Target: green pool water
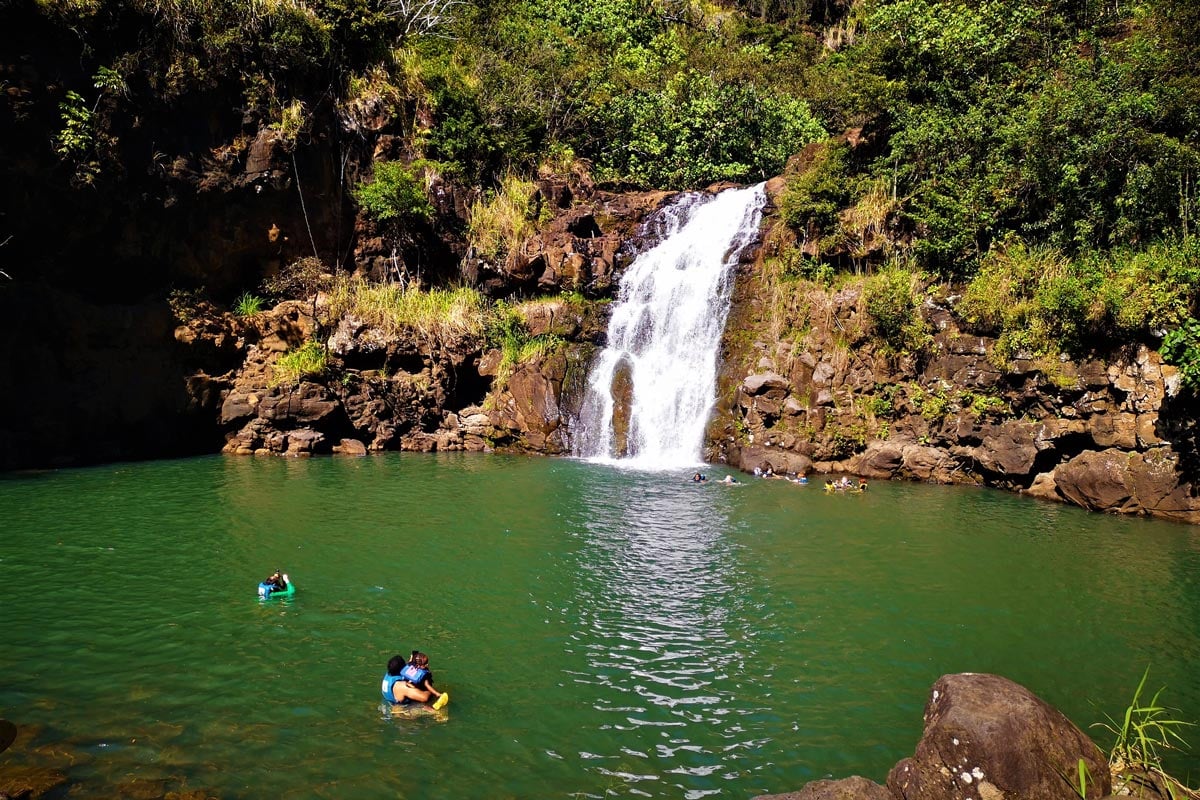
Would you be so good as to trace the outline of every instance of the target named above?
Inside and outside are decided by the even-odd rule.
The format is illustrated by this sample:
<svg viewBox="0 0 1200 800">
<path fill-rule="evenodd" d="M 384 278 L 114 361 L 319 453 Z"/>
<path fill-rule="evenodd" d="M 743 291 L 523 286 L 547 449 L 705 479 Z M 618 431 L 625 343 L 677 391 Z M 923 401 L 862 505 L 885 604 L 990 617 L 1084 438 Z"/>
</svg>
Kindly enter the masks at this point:
<svg viewBox="0 0 1200 800">
<path fill-rule="evenodd" d="M 1182 719 L 1200 720 L 1200 530 L 1167 523 L 1116 518 L 984 490 L 876 482 L 864 495 L 826 495 L 817 481 L 805 487 L 744 477 L 741 486 L 692 485 L 687 474 L 643 473 L 567 459 L 393 454 L 362 459 L 207 458 L 0 477 L 0 714 L 36 734 L 0 757 L 3 765 L 57 763 L 71 779 L 62 796 L 109 797 L 136 781 L 227 797 L 414 798 L 741 798 L 796 789 L 809 780 L 860 774 L 877 781 L 917 744 L 927 690 L 942 673 L 997 672 L 1028 687 L 1084 727 L 1122 712 L 1145 668 Z M 387 657 L 418 648 L 429 654 L 437 685 L 453 695 L 445 714 L 392 718 L 380 711 L 379 683 Z M 255 585 L 276 567 L 289 572 L 299 589 L 294 598 L 259 602 Z M 1200 775 L 1200 758 L 1180 753 L 1169 762 L 1179 773 Z"/>
</svg>

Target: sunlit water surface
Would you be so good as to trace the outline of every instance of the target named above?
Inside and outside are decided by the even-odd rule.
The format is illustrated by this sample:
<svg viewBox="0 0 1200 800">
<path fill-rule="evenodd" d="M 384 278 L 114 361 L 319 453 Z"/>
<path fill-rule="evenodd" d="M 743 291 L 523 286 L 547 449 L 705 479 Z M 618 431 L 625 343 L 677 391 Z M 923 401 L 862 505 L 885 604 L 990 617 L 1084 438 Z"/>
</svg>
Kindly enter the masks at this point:
<svg viewBox="0 0 1200 800">
<path fill-rule="evenodd" d="M 0 757 L 0 765 L 67 758 L 71 797 L 112 797 L 115 787 L 139 780 L 226 797 L 595 798 L 741 798 L 796 789 L 813 779 L 861 774 L 882 783 L 890 766 L 913 751 L 929 686 L 943 673 L 995 671 L 1029 687 L 1084 727 L 1122 711 L 1146 666 L 1182 719 L 1200 720 L 1200 532 L 1190 527 L 1106 516 L 987 491 L 878 482 L 864 495 L 826 495 L 819 486 L 743 478 L 744 485 L 690 484 L 689 474 L 643 473 L 572 460 L 394 454 L 363 459 L 199 459 L 3 477 L 0 486 L 0 712 L 37 736 Z M 381 712 L 377 686 L 388 656 L 417 648 L 429 653 L 437 684 L 454 698 L 444 714 L 389 718 Z M 299 586 L 295 598 L 259 602 L 254 587 L 276 566 L 288 571 Z M 1171 761 L 1180 772 L 1200 774 L 1195 755 Z"/>
</svg>

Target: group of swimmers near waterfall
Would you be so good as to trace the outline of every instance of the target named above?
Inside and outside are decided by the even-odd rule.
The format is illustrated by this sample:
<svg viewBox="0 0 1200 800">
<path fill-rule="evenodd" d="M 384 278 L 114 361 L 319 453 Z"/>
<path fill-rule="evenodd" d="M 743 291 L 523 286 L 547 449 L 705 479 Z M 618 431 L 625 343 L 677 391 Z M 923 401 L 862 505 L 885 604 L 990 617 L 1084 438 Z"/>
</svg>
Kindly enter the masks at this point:
<svg viewBox="0 0 1200 800">
<path fill-rule="evenodd" d="M 864 478 L 853 479 L 847 475 L 836 480 L 830 479 L 825 481 L 824 488 L 828 493 L 839 492 L 859 493 L 867 491 L 868 485 Z M 803 485 L 808 484 L 809 480 L 804 472 L 797 473 L 792 476 L 776 473 L 769 464 L 764 467 L 755 467 L 753 473 L 755 477 L 762 479 L 777 479 Z M 693 483 L 708 483 L 708 477 L 704 473 L 695 472 L 691 479 Z M 716 482 L 727 485 L 740 484 L 732 475 L 727 474 L 723 479 Z"/>
</svg>

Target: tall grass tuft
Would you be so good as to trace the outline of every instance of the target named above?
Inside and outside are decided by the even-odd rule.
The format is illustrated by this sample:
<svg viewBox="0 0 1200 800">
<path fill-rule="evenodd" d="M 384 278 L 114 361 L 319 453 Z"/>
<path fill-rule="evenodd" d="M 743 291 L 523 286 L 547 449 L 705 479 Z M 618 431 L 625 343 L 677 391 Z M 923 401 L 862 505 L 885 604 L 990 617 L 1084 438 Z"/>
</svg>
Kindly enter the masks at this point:
<svg viewBox="0 0 1200 800">
<path fill-rule="evenodd" d="M 882 251 L 884 255 L 891 256 L 895 245 L 887 233 L 888 221 L 899 207 L 899 203 L 890 190 L 888 181 L 884 176 L 869 183 L 853 204 L 839 215 L 838 238 L 845 242 L 857 269 L 873 252 Z"/>
<path fill-rule="evenodd" d="M 493 391 L 500 391 L 505 387 L 515 368 L 520 364 L 544 358 L 559 348 L 563 343 L 563 339 L 557 335 L 549 334 L 534 336 L 530 333 L 524 313 L 525 309 L 538 301 L 529 301 L 519 306 L 514 306 L 501 302 L 496 304 L 488 320 L 486 335 L 488 345 L 501 350 L 501 358 L 493 385 Z"/>
<path fill-rule="evenodd" d="M 468 227 L 468 237 L 476 255 L 494 263 L 502 262 L 515 250 L 525 238 L 534 233 L 536 226 L 535 184 L 510 173 L 504 177 L 498 190 L 489 196 L 474 203 L 471 209 Z"/>
<path fill-rule="evenodd" d="M 390 334 L 412 330 L 422 336 L 444 341 L 457 337 L 483 334 L 486 308 L 482 297 L 475 289 L 465 288 L 424 290 L 412 287 L 403 288 L 396 284 L 373 285 L 359 279 L 343 279 L 336 284 L 330 295 L 330 313 L 334 319 L 350 313 L 368 324 Z"/>
<path fill-rule="evenodd" d="M 1115 738 L 1109 753 L 1109 764 L 1114 776 L 1136 780 L 1136 773 L 1143 773 L 1163 780 L 1171 797 L 1177 796 L 1175 782 L 1163 770 L 1162 759 L 1165 752 L 1177 749 L 1186 749 L 1187 744 L 1180 734 L 1180 729 L 1194 725 L 1169 716 L 1174 710 L 1161 705 L 1159 699 L 1164 689 L 1160 688 L 1147 701 L 1142 698 L 1149 672 L 1147 667 L 1120 721 L 1108 717 L 1106 722 L 1098 723 L 1094 726 L 1108 730 Z M 1186 796 L 1195 797 L 1195 793 L 1182 788 Z"/>
<path fill-rule="evenodd" d="M 262 298 L 249 292 L 243 292 L 236 300 L 234 306 L 234 312 L 238 317 L 247 318 L 253 317 L 262 312 L 266 305 L 266 301 Z"/>
<path fill-rule="evenodd" d="M 273 388 L 282 384 L 294 385 L 307 376 L 315 376 L 324 374 L 328 367 L 329 357 L 327 350 L 319 342 L 310 340 L 299 347 L 280 356 L 275 364 L 269 386 Z"/>
</svg>

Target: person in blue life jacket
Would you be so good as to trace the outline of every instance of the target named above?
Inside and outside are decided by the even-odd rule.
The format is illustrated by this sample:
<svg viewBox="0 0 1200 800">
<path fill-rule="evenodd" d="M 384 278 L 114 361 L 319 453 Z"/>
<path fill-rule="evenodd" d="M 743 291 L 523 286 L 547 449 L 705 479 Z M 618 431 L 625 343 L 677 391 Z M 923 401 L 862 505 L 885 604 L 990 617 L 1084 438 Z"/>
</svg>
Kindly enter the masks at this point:
<svg viewBox="0 0 1200 800">
<path fill-rule="evenodd" d="M 400 655 L 393 656 L 388 662 L 387 671 L 382 681 L 381 690 L 385 701 L 393 705 L 406 704 L 412 702 L 429 702 L 432 698 L 440 697 L 441 693 L 433 685 L 433 676 L 428 667 L 428 656 L 414 649 L 408 662 Z"/>
</svg>

